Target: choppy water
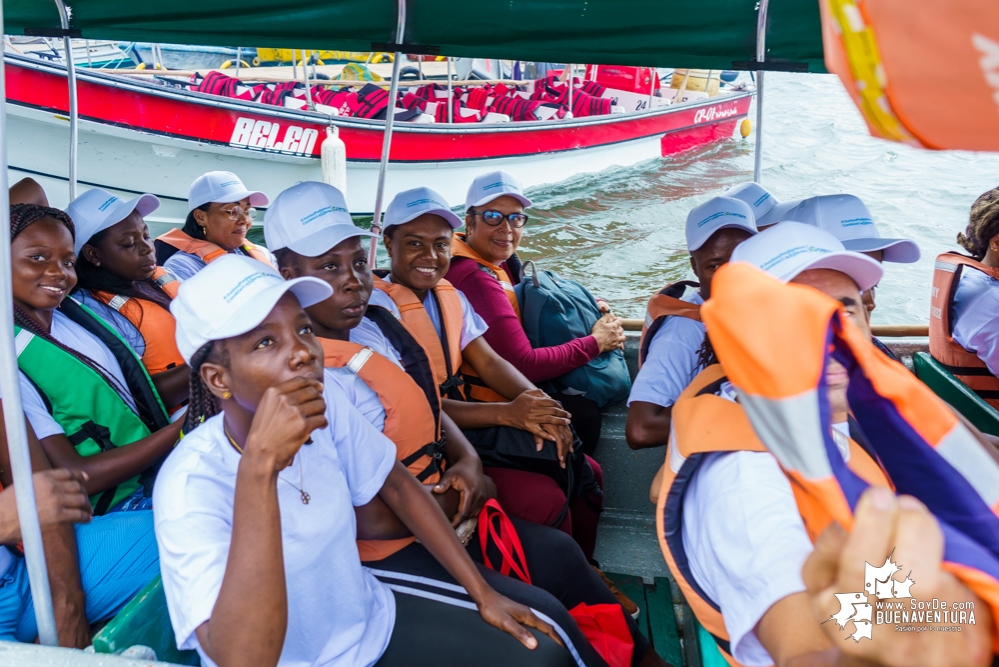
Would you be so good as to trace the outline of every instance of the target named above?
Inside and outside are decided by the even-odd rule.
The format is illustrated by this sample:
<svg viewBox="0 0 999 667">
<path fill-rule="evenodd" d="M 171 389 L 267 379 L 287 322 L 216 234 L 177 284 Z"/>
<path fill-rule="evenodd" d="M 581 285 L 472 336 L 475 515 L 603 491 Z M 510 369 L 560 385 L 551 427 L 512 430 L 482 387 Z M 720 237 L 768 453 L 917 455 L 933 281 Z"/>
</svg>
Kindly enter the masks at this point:
<svg viewBox="0 0 999 667">
<path fill-rule="evenodd" d="M 999 154 L 927 151 L 871 138 L 862 119 L 838 81 L 833 75 L 768 74 L 764 124 L 763 184 L 780 200 L 835 193 L 852 193 L 866 201 L 883 236 L 906 236 L 918 242 L 924 255 L 919 263 L 908 265 L 890 264 L 877 293 L 876 323 L 927 323 L 933 257 L 956 246 L 953 239 L 966 225 L 970 205 L 979 194 L 999 184 Z M 616 168 L 530 192 L 535 205 L 519 254 L 582 283 L 612 303 L 621 316 L 641 317 L 649 295 L 666 283 L 686 277 L 689 267 L 684 238 L 684 220 L 690 209 L 729 186 L 752 178 L 754 135 L 673 157 L 627 168 Z"/>
</svg>

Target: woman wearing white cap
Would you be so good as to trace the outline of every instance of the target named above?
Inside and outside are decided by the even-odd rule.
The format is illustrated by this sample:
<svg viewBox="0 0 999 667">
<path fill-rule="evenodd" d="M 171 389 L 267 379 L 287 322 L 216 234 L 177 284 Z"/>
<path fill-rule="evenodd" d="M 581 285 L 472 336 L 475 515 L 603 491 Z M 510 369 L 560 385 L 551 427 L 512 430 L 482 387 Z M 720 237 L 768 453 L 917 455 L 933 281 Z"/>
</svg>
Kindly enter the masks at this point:
<svg viewBox="0 0 999 667">
<path fill-rule="evenodd" d="M 526 607 L 496 593 L 483 579 L 461 546 L 443 513 L 395 456 L 395 446 L 360 415 L 336 385 L 323 386 L 323 353 L 304 308 L 328 298 L 332 291 L 327 283 L 308 277 L 286 281 L 271 268 L 248 258 L 226 257 L 184 285 L 171 307 L 177 319 L 177 343 L 191 367 L 191 400 L 185 437 L 163 467 L 155 491 L 155 520 L 165 592 L 178 647 L 198 650 L 204 665 L 333 665 L 337 666 L 475 664 L 569 665 L 574 658 L 559 644 L 555 630 Z M 462 586 L 422 580 L 418 591 L 409 580 L 387 584 L 361 566 L 355 541 L 364 524 L 355 522 L 355 509 L 377 498 L 389 506 Z"/>
<path fill-rule="evenodd" d="M 170 231 L 156 238 L 157 262 L 180 281 L 188 279 L 214 260 L 228 254 L 242 254 L 274 266 L 273 257 L 266 249 L 247 240 L 246 236 L 256 214 L 255 206 L 267 206 L 270 200 L 263 192 L 248 190 L 237 176 L 231 172 L 213 171 L 205 174 L 194 181 L 190 187 L 188 200 L 189 214 L 182 228 Z"/>
<path fill-rule="evenodd" d="M 520 320 L 520 312 L 514 288 L 520 277 L 520 263 L 516 253 L 529 217 L 523 212 L 532 202 L 523 194 L 519 181 L 506 171 L 495 171 L 478 176 L 469 187 L 465 205 L 465 234 L 455 233 L 452 243 L 452 260 L 445 278 L 468 297 L 475 311 L 489 325 L 484 337 L 493 349 L 534 383 L 551 380 L 587 364 L 604 352 L 622 348 L 625 337 L 620 318 L 608 313 L 593 325 L 591 334 L 556 346 L 533 348 Z M 583 451 L 591 455 L 600 437 L 601 424 L 599 407 L 584 396 L 555 395 L 572 415 L 573 425 L 583 444 Z M 505 400 L 494 392 L 474 384 L 470 386 L 471 396 L 479 400 Z"/>
<path fill-rule="evenodd" d="M 178 405 L 187 400 L 187 367 L 175 345 L 173 318 L 169 311 L 170 300 L 176 295 L 179 282 L 156 263 L 153 245 L 143 218 L 157 209 L 160 203 L 154 195 L 146 194 L 128 201 L 122 200 L 99 188 L 94 188 L 76 198 L 65 210 L 73 220 L 76 228 L 75 246 L 77 254 L 77 298 L 111 324 L 139 355 L 164 401 L 169 405 Z"/>
<path fill-rule="evenodd" d="M 97 515 L 117 510 L 143 509 L 149 506 L 156 465 L 170 452 L 179 435 L 180 424 L 170 425 L 163 404 L 143 365 L 125 341 L 86 307 L 67 297 L 77 282 L 75 269 L 74 224 L 66 214 L 56 209 L 32 205 L 11 206 L 12 278 L 15 329 L 24 409 L 52 466 L 84 471 L 88 476 L 86 487 Z"/>
</svg>

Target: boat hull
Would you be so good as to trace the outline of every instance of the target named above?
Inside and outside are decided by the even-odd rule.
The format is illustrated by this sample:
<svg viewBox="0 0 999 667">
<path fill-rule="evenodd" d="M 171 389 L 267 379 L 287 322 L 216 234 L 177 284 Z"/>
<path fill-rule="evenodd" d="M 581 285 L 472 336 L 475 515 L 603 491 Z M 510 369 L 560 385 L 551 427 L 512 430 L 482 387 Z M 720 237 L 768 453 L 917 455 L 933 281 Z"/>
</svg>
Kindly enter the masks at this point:
<svg viewBox="0 0 999 667">
<path fill-rule="evenodd" d="M 97 186 L 125 195 L 149 191 L 161 197 L 165 205 L 150 218 L 155 222 L 178 224 L 185 216 L 188 185 L 206 170 L 221 169 L 239 174 L 248 187 L 274 194 L 298 181 L 321 179 L 320 148 L 330 118 L 322 114 L 225 99 L 89 72 L 82 75 L 79 84 L 80 113 L 78 174 L 82 188 Z M 386 189 L 387 196 L 418 185 L 431 185 L 452 202 L 462 201 L 468 181 L 484 170 L 504 168 L 516 172 L 526 187 L 556 183 L 576 175 L 650 160 L 730 137 L 737 122 L 748 113 L 751 92 L 636 113 L 553 122 L 460 125 L 396 123 Z M 56 66 L 7 60 L 10 171 L 15 178 L 29 175 L 43 182 L 55 206 L 65 204 L 68 140 L 66 81 Z M 347 202 L 352 211 L 363 214 L 373 209 L 384 122 L 333 117 L 347 148 Z"/>
</svg>

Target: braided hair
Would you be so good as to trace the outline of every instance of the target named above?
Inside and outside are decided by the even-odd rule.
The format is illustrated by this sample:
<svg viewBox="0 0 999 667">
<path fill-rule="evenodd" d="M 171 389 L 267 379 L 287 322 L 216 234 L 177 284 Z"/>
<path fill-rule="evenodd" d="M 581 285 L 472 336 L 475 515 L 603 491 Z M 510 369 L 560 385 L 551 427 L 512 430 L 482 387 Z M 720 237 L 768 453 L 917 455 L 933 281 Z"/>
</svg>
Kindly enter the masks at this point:
<svg viewBox="0 0 999 667">
<path fill-rule="evenodd" d="M 970 210 L 969 223 L 965 231 L 957 235 L 957 242 L 963 247 L 977 260 L 981 261 L 985 256 L 989 248 L 989 241 L 999 233 L 999 186 L 980 195 L 972 205 Z"/>
<path fill-rule="evenodd" d="M 101 291 L 132 298 L 144 299 L 155 303 L 165 309 L 169 310 L 171 299 L 154 280 L 148 279 L 140 281 L 129 281 L 103 268 L 96 266 L 82 255 L 77 258 L 76 268 L 78 280 L 77 289 L 85 289 L 94 292 Z M 87 245 L 95 245 L 100 243 L 106 236 L 109 230 L 102 230 L 91 238 Z"/>
<path fill-rule="evenodd" d="M 225 348 L 219 345 L 217 341 L 210 341 L 195 352 L 189 363 L 190 371 L 189 388 L 190 396 L 183 429 L 183 434 L 188 434 L 209 418 L 216 415 L 221 411 L 218 401 L 205 385 L 200 374 L 202 365 L 206 363 L 218 363 L 228 368 L 230 361 L 229 355 Z"/>
<path fill-rule="evenodd" d="M 116 381 L 110 373 L 95 361 L 78 351 L 65 345 L 53 337 L 51 333 L 15 303 L 13 307 L 15 325 L 22 328 L 54 345 L 75 358 L 95 372 L 117 393 L 124 398 L 130 393 Z M 61 210 L 45 206 L 30 204 L 17 204 L 10 207 L 10 220 L 11 224 L 10 235 L 12 241 L 33 223 L 42 219 L 53 219 L 65 225 L 75 240 L 75 227 L 69 216 Z M 143 402 L 135 401 L 137 407 Z M 144 406 L 138 409 L 143 411 Z"/>
<path fill-rule="evenodd" d="M 719 363 L 714 351 L 709 337 L 706 332 L 701 346 L 698 351 L 698 356 L 696 370 L 702 370 L 713 364 Z"/>
</svg>

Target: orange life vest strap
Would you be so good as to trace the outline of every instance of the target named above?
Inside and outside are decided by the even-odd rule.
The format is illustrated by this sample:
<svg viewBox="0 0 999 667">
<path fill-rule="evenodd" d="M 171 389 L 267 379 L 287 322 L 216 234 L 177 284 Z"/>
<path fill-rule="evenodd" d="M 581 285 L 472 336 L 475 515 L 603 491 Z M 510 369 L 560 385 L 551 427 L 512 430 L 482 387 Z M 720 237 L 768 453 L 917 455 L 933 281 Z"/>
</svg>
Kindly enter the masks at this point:
<svg viewBox="0 0 999 667">
<path fill-rule="evenodd" d="M 180 283 L 176 278 L 162 267 L 157 267 L 154 272 L 151 278 L 155 285 L 161 289 L 171 300 L 177 297 Z"/>
<path fill-rule="evenodd" d="M 125 296 L 103 291 L 93 291 L 92 296 L 124 316 L 141 334 L 145 343 L 145 347 L 141 360 L 149 374 L 154 375 L 185 364 L 184 360 L 177 347 L 175 335 L 176 321 L 169 311 L 153 301 Z M 174 285 L 178 282 L 170 276 Z"/>
<path fill-rule="evenodd" d="M 501 267 L 481 257 L 465 240 L 467 234 L 461 233 L 455 233 L 452 240 L 452 257 L 462 257 L 471 259 L 495 278 L 503 289 L 510 304 L 519 319 L 521 318 L 519 304 L 513 284 L 508 273 Z"/>
<path fill-rule="evenodd" d="M 460 344 L 463 327 L 462 303 L 457 291 L 447 280 L 443 279 L 431 290 L 432 298 L 436 298 L 441 320 L 442 334 L 447 342 L 447 351 L 422 302 L 408 287 L 387 281 L 375 275 L 374 286 L 386 292 L 399 309 L 401 321 L 423 347 L 432 364 L 441 396 L 448 398 L 464 397 L 461 391 L 461 382 L 457 373 L 462 364 L 461 348 Z"/>
<path fill-rule="evenodd" d="M 640 340 L 638 363 L 640 369 L 647 356 L 649 348 L 654 337 L 668 317 L 677 316 L 701 322 L 700 313 L 700 305 L 685 301 L 681 298 L 688 288 L 699 289 L 700 284 L 692 281 L 680 281 L 666 286 L 651 298 L 648 302 Z"/>
<path fill-rule="evenodd" d="M 176 248 L 182 252 L 196 255 L 207 264 L 227 254 L 226 250 L 217 245 L 206 240 L 196 239 L 188 235 L 179 228 L 174 228 L 156 238 L 156 241 L 161 241 Z M 268 265 L 273 266 L 268 254 L 256 244 L 246 241 L 242 247 L 251 257 Z"/>
<path fill-rule="evenodd" d="M 939 255 L 936 259 L 931 296 L 930 339 L 930 354 L 951 373 L 994 407 L 999 408 L 999 381 L 976 354 L 967 350 L 954 340 L 952 314 L 954 299 L 964 266 L 980 271 L 993 278 L 999 279 L 999 269 L 987 266 L 971 258 L 957 253 L 950 252 Z"/>
</svg>

